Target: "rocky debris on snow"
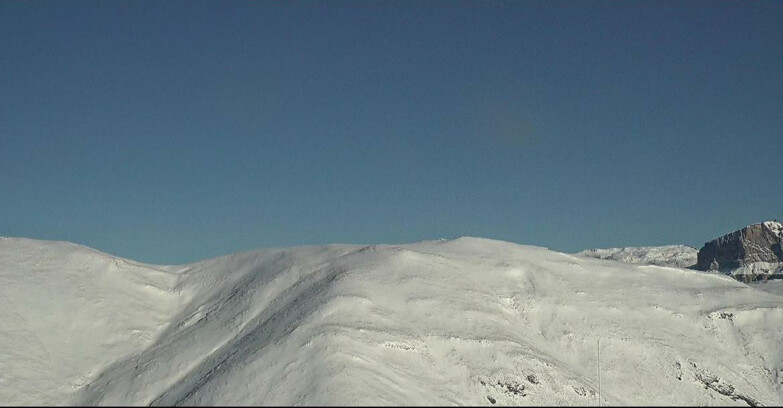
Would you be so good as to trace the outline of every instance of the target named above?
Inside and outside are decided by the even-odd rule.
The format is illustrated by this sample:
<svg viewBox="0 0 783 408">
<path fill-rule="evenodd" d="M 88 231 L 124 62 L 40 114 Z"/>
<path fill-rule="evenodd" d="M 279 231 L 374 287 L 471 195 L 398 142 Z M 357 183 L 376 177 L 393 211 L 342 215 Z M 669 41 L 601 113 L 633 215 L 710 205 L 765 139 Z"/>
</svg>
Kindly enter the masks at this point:
<svg viewBox="0 0 783 408">
<path fill-rule="evenodd" d="M 702 383 L 707 388 L 736 401 L 743 401 L 751 407 L 761 406 L 761 404 L 754 399 L 745 395 L 736 393 L 735 388 L 733 385 L 727 383 L 719 377 L 713 374 L 709 370 L 703 369 L 698 369 L 694 363 L 691 363 L 695 370 L 695 377 L 697 381 Z"/>
</svg>

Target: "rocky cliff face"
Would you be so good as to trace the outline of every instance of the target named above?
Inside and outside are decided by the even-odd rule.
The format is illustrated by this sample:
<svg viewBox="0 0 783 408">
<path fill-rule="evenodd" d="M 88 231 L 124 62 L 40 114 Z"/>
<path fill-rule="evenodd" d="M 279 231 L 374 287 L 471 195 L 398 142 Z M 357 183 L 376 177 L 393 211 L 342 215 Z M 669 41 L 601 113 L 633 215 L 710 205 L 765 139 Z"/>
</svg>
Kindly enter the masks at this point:
<svg viewBox="0 0 783 408">
<path fill-rule="evenodd" d="M 706 243 L 698 252 L 696 269 L 703 270 L 710 270 L 731 271 L 737 269 L 750 270 L 755 274 L 774 273 L 779 270 L 783 259 L 783 249 L 781 245 L 783 238 L 783 224 L 776 221 L 769 221 L 751 225 Z"/>
</svg>

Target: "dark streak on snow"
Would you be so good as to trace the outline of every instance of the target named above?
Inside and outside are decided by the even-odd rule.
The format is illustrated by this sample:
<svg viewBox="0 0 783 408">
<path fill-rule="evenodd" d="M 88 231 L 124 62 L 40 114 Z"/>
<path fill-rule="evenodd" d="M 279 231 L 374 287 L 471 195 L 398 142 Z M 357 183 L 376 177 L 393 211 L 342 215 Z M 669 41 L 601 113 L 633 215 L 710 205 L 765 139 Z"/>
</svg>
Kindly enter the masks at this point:
<svg viewBox="0 0 783 408">
<path fill-rule="evenodd" d="M 739 400 L 743 401 L 751 407 L 763 406 L 761 403 L 750 397 L 736 393 L 734 387 L 730 384 L 721 381 L 721 379 L 717 376 L 712 374 L 707 370 L 702 369 L 695 372 L 695 378 L 707 388 L 732 399 L 733 400 Z M 694 368 L 697 366 L 692 363 Z"/>
</svg>

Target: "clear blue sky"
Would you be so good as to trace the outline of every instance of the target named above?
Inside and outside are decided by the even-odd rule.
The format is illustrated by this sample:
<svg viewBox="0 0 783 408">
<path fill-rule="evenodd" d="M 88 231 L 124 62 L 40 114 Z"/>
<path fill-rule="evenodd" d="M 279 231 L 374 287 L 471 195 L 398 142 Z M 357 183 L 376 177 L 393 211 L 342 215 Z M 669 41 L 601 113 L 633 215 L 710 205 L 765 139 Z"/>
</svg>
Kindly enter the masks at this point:
<svg viewBox="0 0 783 408">
<path fill-rule="evenodd" d="M 0 235 L 71 241 L 148 263 L 182 263 L 253 248 L 335 243 L 398 243 L 472 235 L 572 251 L 595 247 L 683 244 L 695 246 L 738 227 L 783 215 L 783 1 L 573 1 L 442 1 L 156 2 L 84 2 L 0 1 Z"/>
</svg>

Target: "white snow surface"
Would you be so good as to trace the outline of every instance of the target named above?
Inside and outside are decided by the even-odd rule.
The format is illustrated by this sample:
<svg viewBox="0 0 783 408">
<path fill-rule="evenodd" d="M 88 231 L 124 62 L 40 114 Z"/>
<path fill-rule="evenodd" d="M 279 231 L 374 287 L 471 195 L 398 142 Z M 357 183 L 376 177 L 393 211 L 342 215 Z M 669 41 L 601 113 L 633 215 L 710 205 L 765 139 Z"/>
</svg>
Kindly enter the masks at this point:
<svg viewBox="0 0 783 408">
<path fill-rule="evenodd" d="M 628 264 L 560 253 L 541 248 L 477 238 L 375 246 L 335 245 L 249 251 L 182 266 L 145 265 L 68 243 L 11 238 L 0 239 L 0 399 L 5 405 L 252 405 L 451 405 L 589 405 L 598 404 L 598 343 L 600 339 L 601 405 L 783 405 L 783 297 L 745 285 L 729 277 L 679 268 Z"/>
<path fill-rule="evenodd" d="M 670 245 L 666 246 L 630 247 L 601 249 L 589 249 L 576 254 L 601 259 L 614 260 L 627 263 L 677 267 L 685 268 L 696 265 L 698 250 L 689 246 L 681 245 Z"/>
<path fill-rule="evenodd" d="M 732 276 L 739 280 L 741 280 L 752 277 L 754 279 L 763 279 L 765 275 L 776 275 L 783 274 L 783 263 L 777 262 L 773 263 L 765 262 L 754 262 L 729 270 L 726 273 L 730 276 Z"/>
<path fill-rule="evenodd" d="M 775 294 L 779 296 L 783 296 L 783 280 L 779 279 L 778 280 L 760 281 L 753 282 L 749 283 L 749 286 L 767 292 Z"/>
<path fill-rule="evenodd" d="M 764 227 L 765 226 L 773 232 L 779 236 L 783 236 L 783 226 L 780 222 L 774 221 L 767 221 L 763 222 Z"/>
</svg>

